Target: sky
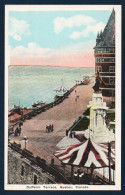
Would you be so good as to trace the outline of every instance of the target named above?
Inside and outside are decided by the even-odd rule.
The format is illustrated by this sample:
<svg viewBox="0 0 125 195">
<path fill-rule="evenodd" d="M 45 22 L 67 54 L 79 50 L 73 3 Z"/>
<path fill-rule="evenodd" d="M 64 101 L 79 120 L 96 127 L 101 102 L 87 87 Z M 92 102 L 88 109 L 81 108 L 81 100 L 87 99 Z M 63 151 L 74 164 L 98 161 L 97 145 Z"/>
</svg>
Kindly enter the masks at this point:
<svg viewBox="0 0 125 195">
<path fill-rule="evenodd" d="M 93 10 L 89 11 L 23 11 L 9 11 L 9 15 L 8 34 L 9 38 L 8 41 L 9 47 L 10 65 L 30 65 L 53 66 L 76 67 L 94 67 L 95 64 L 94 59 L 94 52 L 93 48 L 95 45 L 98 31 L 103 30 L 110 16 L 111 12 L 110 10 L 104 11 Z"/>
</svg>

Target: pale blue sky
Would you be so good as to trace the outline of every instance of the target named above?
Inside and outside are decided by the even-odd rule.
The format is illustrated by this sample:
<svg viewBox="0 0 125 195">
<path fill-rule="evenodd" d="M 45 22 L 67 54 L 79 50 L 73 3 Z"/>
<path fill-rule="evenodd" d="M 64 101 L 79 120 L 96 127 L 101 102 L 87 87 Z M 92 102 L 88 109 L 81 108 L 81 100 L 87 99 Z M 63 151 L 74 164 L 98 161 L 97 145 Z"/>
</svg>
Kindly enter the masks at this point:
<svg viewBox="0 0 125 195">
<path fill-rule="evenodd" d="M 88 66 L 94 66 L 94 61 L 93 48 L 96 42 L 97 32 L 104 29 L 104 28 L 107 23 L 111 13 L 111 11 L 96 11 L 93 10 L 89 11 L 9 11 L 9 26 L 8 30 L 9 34 L 10 62 L 10 64 L 15 65 L 19 64 L 24 65 L 41 65 L 64 66 L 81 66 L 79 67 Z"/>
<path fill-rule="evenodd" d="M 29 27 L 30 34 L 29 35 L 23 34 L 21 36 L 21 40 L 19 41 L 15 40 L 11 35 L 9 38 L 9 44 L 13 47 L 15 47 L 19 45 L 27 46 L 28 43 L 33 42 L 37 43 L 38 44 L 43 47 L 55 48 L 59 48 L 66 45 L 70 44 L 70 45 L 86 40 L 94 40 L 96 39 L 96 35 L 92 33 L 90 33 L 88 37 L 81 37 L 78 39 L 73 39 L 69 38 L 70 34 L 74 31 L 79 31 L 83 30 L 87 26 L 83 25 L 82 25 L 78 27 L 75 26 L 71 28 L 66 28 L 61 32 L 57 35 L 54 31 L 54 19 L 58 17 L 62 17 L 69 18 L 78 15 L 85 15 L 91 17 L 96 20 L 96 23 L 102 22 L 106 24 L 111 13 L 110 11 L 39 11 L 19 12 L 11 11 L 10 13 L 9 11 L 9 16 L 21 21 L 22 20 L 26 21 L 30 26 Z"/>
</svg>

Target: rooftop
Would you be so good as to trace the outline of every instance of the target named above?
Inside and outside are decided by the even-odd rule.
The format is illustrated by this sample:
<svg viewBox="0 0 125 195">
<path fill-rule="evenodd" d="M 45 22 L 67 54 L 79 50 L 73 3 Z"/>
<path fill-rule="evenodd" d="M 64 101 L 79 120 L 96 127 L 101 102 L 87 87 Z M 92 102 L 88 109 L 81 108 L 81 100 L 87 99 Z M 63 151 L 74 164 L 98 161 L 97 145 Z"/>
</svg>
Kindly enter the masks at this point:
<svg viewBox="0 0 125 195">
<path fill-rule="evenodd" d="M 96 41 L 96 45 L 95 48 L 100 47 L 115 47 L 115 13 L 114 8 L 113 10 L 108 21 L 106 26 L 105 27 L 103 33 L 102 31 L 99 33 L 98 33 Z"/>
</svg>

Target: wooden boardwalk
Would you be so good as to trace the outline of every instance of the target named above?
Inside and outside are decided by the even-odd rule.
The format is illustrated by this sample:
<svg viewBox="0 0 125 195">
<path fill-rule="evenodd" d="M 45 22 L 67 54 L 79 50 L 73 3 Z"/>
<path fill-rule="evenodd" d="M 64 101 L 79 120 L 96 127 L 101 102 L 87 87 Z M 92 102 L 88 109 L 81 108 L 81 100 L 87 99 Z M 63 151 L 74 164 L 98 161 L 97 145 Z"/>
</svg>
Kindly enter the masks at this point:
<svg viewBox="0 0 125 195">
<path fill-rule="evenodd" d="M 13 136 L 12 134 L 9 138 L 11 142 L 15 141 L 16 143 L 20 143 L 23 148 L 24 146 L 24 141 L 22 141 L 23 137 L 26 136 L 28 137 L 27 148 L 29 150 L 36 156 L 38 155 L 43 158 L 49 163 L 51 162 L 51 158 L 53 157 L 53 153 L 58 149 L 56 146 L 59 141 L 65 136 L 66 132 L 65 132 L 73 123 L 78 117 L 82 115 L 83 111 L 86 109 L 88 104 L 91 99 L 93 91 L 92 87 L 94 83 L 90 83 L 92 84 L 86 85 L 77 86 L 75 90 L 71 92 L 71 93 L 68 98 L 67 98 L 61 103 L 45 111 L 30 119 L 25 121 L 22 127 L 21 135 L 17 137 Z M 46 125 L 51 125 L 49 124 L 53 124 L 54 128 L 54 132 L 46 133 Z M 56 164 L 60 164 L 60 163 L 56 158 L 55 161 Z M 76 96 L 80 96 L 79 97 L 76 102 Z"/>
</svg>

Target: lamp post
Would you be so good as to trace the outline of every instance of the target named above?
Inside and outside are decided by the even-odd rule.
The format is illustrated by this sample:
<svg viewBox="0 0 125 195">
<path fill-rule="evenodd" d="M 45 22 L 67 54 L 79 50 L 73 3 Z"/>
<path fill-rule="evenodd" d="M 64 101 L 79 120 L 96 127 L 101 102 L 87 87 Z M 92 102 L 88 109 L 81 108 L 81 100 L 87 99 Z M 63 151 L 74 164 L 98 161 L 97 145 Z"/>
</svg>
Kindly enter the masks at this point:
<svg viewBox="0 0 125 195">
<path fill-rule="evenodd" d="M 26 142 L 28 141 L 28 137 L 26 136 L 25 135 L 23 139 L 25 142 L 25 150 L 26 148 Z"/>
</svg>

